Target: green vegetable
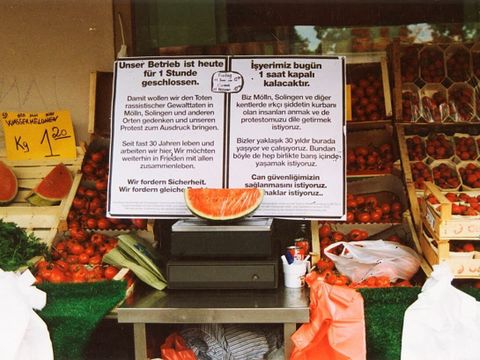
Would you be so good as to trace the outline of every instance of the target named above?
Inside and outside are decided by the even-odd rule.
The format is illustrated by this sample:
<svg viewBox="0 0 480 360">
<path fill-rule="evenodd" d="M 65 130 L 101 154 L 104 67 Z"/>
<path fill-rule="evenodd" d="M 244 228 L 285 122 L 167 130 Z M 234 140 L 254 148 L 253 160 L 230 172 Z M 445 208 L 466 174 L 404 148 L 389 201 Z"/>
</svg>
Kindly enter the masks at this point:
<svg viewBox="0 0 480 360">
<path fill-rule="evenodd" d="M 16 224 L 12 222 L 5 222 L 0 218 L 0 268 L 6 271 L 14 271 L 23 265 L 27 265 L 27 262 L 32 258 L 36 256 L 42 255 L 46 256 L 48 251 L 46 244 L 40 242 L 40 239 L 36 237 L 33 233 L 28 234 Z"/>
</svg>

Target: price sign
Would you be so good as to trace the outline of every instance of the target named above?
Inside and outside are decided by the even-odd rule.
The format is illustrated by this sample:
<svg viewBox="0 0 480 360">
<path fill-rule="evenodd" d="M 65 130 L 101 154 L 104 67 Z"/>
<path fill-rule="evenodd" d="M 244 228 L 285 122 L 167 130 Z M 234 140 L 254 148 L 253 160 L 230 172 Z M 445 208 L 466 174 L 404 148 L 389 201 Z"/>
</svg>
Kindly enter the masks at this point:
<svg viewBox="0 0 480 360">
<path fill-rule="evenodd" d="M 76 159 L 76 149 L 74 131 L 69 111 L 54 111 L 56 112 L 38 113 L 31 113 L 3 112 L 1 118 L 5 139 L 5 144 L 7 152 L 7 158 L 10 160 L 26 160 L 52 158 L 65 159 Z"/>
</svg>

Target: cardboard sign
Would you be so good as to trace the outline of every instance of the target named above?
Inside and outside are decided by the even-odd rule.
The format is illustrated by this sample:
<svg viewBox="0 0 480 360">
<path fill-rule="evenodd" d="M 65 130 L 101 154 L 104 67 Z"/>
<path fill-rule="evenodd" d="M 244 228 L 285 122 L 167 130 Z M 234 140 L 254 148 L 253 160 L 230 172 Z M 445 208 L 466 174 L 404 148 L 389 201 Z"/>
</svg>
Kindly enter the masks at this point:
<svg viewBox="0 0 480 360">
<path fill-rule="evenodd" d="M 180 57 L 130 58 L 118 60 L 115 64 L 112 112 L 112 133 L 107 211 L 109 217 L 183 217 L 192 216 L 186 207 L 183 192 L 186 187 L 239 188 L 257 187 L 265 190 L 265 198 L 253 216 L 292 218 L 343 220 L 346 214 L 345 193 L 345 137 L 346 131 L 345 108 L 345 62 L 343 57 L 300 56 L 282 57 L 250 56 L 213 56 L 209 57 Z"/>
<path fill-rule="evenodd" d="M 69 111 L 54 111 L 56 112 L 38 113 L 31 113 L 3 112 L 1 118 L 5 139 L 5 143 L 8 160 L 28 160 L 49 158 L 68 159 L 76 159 L 76 149 L 74 131 Z"/>
</svg>

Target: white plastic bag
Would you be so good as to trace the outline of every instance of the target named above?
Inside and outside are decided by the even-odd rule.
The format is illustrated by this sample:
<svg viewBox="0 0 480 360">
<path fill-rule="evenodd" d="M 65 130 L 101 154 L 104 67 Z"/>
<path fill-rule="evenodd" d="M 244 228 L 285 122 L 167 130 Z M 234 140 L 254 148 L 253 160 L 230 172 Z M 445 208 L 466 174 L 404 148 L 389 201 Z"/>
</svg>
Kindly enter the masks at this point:
<svg viewBox="0 0 480 360">
<path fill-rule="evenodd" d="M 47 326 L 33 309 L 42 309 L 46 303 L 46 294 L 32 285 L 35 279 L 28 269 L 20 275 L 13 272 L 5 272 L 0 270 L 0 344 L 0 358 L 3 360 L 32 360 L 36 359 L 49 360 L 53 360 L 53 350 Z"/>
<path fill-rule="evenodd" d="M 479 359 L 480 355 L 477 343 L 480 338 L 480 303 L 474 298 L 451 285 L 453 274 L 448 264 L 444 262 L 435 266 L 430 278 L 425 283 L 416 301 L 408 307 L 405 313 L 402 335 L 401 360 L 434 360 L 468 360 Z"/>
<path fill-rule="evenodd" d="M 412 249 L 394 242 L 381 240 L 365 240 L 367 241 L 343 242 L 335 242 L 324 249 L 325 255 L 333 261 L 338 271 L 349 278 L 354 282 L 360 282 L 371 276 L 388 276 L 391 282 L 395 282 L 399 279 L 409 280 L 418 270 L 420 265 L 420 259 L 417 253 Z M 339 246 L 344 246 L 340 256 L 329 251 Z"/>
</svg>

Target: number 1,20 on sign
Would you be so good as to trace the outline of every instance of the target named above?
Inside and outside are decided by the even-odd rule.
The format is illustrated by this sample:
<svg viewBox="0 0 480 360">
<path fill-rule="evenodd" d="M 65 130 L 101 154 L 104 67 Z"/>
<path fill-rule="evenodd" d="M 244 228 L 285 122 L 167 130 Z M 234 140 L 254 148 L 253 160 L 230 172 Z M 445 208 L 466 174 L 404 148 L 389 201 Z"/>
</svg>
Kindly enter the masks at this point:
<svg viewBox="0 0 480 360">
<path fill-rule="evenodd" d="M 58 156 L 61 154 L 55 154 L 53 151 L 52 144 L 51 140 L 59 140 L 72 137 L 68 134 L 67 130 L 59 128 L 55 126 L 51 128 L 51 135 L 47 129 L 44 130 L 40 143 L 41 144 L 47 143 L 49 152 L 45 157 L 49 157 Z"/>
</svg>

